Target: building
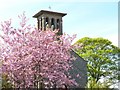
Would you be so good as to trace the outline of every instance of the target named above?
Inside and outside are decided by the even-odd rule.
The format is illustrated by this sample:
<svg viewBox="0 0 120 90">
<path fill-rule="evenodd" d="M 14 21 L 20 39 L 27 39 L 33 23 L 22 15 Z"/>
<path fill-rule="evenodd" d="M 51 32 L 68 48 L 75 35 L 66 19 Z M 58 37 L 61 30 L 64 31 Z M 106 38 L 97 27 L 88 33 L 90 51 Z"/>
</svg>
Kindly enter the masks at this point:
<svg viewBox="0 0 120 90">
<path fill-rule="evenodd" d="M 46 30 L 47 28 L 51 28 L 52 30 L 57 29 L 59 29 L 58 34 L 58 35 L 62 35 L 63 33 L 62 27 L 63 23 L 62 17 L 68 14 L 65 13 L 55 12 L 52 11 L 42 10 L 40 11 L 32 17 L 37 18 L 38 28 L 38 29 L 42 30 Z M 77 83 L 78 83 L 80 88 L 84 88 L 86 86 L 87 80 L 87 62 L 73 51 L 71 51 L 71 55 L 75 56 L 76 58 L 77 59 L 72 62 L 73 66 L 73 69 L 69 70 L 69 72 L 72 77 L 73 78 L 74 78 Z M 78 73 L 79 75 L 81 76 L 77 77 Z M 73 88 L 75 88 L 74 86 Z"/>
</svg>

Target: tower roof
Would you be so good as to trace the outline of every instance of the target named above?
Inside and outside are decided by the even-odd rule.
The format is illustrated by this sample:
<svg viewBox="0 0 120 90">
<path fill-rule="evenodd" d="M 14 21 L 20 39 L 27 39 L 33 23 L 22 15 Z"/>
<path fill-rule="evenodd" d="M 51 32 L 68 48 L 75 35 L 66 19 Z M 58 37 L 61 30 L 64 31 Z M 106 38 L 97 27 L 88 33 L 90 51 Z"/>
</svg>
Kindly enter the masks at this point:
<svg viewBox="0 0 120 90">
<path fill-rule="evenodd" d="M 33 16 L 35 18 L 36 18 L 45 13 L 48 14 L 52 14 L 61 15 L 62 17 L 68 14 L 66 13 L 56 12 L 44 10 L 42 10 L 40 11 Z"/>
</svg>

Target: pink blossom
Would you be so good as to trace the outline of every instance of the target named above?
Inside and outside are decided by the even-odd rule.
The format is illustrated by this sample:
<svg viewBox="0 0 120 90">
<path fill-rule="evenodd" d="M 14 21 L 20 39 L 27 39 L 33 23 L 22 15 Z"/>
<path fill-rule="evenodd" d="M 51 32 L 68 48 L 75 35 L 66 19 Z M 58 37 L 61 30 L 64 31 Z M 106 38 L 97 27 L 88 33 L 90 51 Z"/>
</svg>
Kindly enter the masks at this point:
<svg viewBox="0 0 120 90">
<path fill-rule="evenodd" d="M 3 57 L 0 58 L 3 60 L 3 64 L 2 67 L 3 73 L 7 73 L 10 80 L 14 84 L 16 88 L 21 87 L 19 88 L 28 87 L 36 87 L 35 84 L 35 83 L 37 79 L 40 83 L 41 78 L 43 82 L 46 82 L 52 86 L 55 82 L 58 87 L 59 87 L 63 85 L 63 84 L 70 85 L 68 86 L 73 85 L 76 83 L 75 81 L 70 79 L 69 76 L 68 76 L 64 73 L 69 70 L 71 66 L 68 64 L 74 59 L 71 59 L 70 51 L 72 47 L 71 44 L 73 40 L 76 37 L 71 37 L 68 35 L 56 36 L 56 34 L 58 30 L 52 31 L 49 29 L 45 31 L 41 31 L 31 27 L 30 25 L 27 25 L 27 19 L 24 14 L 18 17 L 22 20 L 20 23 L 21 28 L 15 29 L 11 28 L 11 21 L 7 21 L 1 24 L 2 25 L 2 29 L 5 35 L 1 36 L 5 42 L 6 46 L 3 46 L 3 49 L 1 49 Z M 60 38 L 60 40 L 57 39 Z M 35 77 L 36 75 L 36 79 Z"/>
</svg>

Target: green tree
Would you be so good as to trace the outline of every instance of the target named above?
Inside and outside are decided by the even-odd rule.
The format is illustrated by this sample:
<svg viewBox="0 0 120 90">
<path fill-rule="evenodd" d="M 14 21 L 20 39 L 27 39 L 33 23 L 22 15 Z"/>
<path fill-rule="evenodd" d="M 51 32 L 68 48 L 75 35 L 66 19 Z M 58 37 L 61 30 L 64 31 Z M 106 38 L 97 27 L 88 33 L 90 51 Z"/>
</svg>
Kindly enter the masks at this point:
<svg viewBox="0 0 120 90">
<path fill-rule="evenodd" d="M 101 88 L 105 88 L 102 90 L 106 89 L 105 90 L 109 88 L 110 84 L 109 85 L 109 81 L 102 82 L 98 81 L 97 83 L 94 79 L 90 79 L 92 80 L 89 80 L 86 87 L 90 89 L 91 90 L 96 90 L 94 88 L 98 89 Z"/>
<path fill-rule="evenodd" d="M 88 81 L 92 80 L 93 78 L 97 84 L 101 78 L 104 78 L 113 84 L 118 78 L 118 63 L 119 59 L 118 55 L 120 51 L 120 48 L 117 47 L 111 44 L 113 43 L 107 39 L 101 38 L 93 38 L 85 37 L 83 38 L 78 40 L 78 41 L 73 45 L 78 46 L 82 44 L 82 48 L 78 49 L 80 48 L 75 48 L 75 51 L 83 58 L 88 61 L 87 67 L 88 71 Z"/>
<path fill-rule="evenodd" d="M 2 88 L 12 88 L 13 85 L 12 84 L 9 79 L 7 74 L 2 74 Z"/>
</svg>

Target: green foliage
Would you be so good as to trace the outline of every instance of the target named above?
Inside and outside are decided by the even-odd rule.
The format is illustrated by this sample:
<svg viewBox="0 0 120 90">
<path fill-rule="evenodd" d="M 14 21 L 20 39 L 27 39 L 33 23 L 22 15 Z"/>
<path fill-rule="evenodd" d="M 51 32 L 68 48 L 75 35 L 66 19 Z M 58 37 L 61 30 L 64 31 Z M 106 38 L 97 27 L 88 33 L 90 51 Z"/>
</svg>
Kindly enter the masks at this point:
<svg viewBox="0 0 120 90">
<path fill-rule="evenodd" d="M 86 88 L 89 88 L 91 90 L 96 88 L 97 89 L 101 88 L 104 89 L 108 89 L 110 85 L 111 85 L 109 81 L 105 81 L 101 83 L 100 81 L 96 82 L 95 79 L 92 79 L 88 81 Z"/>
<path fill-rule="evenodd" d="M 77 41 L 74 45 L 78 45 L 82 44 L 82 48 L 81 49 L 75 48 L 75 51 L 83 58 L 88 61 L 87 67 L 88 69 L 88 79 L 89 79 L 93 78 L 96 82 L 96 83 L 102 78 L 100 77 L 104 77 L 113 82 L 112 83 L 118 79 L 118 63 L 119 59 L 118 54 L 120 54 L 120 48 L 116 47 L 117 46 L 112 45 L 111 41 L 108 40 L 103 38 L 93 38 L 85 37 Z"/>
<path fill-rule="evenodd" d="M 2 77 L 2 88 L 12 88 L 13 86 L 9 80 L 7 74 L 3 74 Z"/>
</svg>

